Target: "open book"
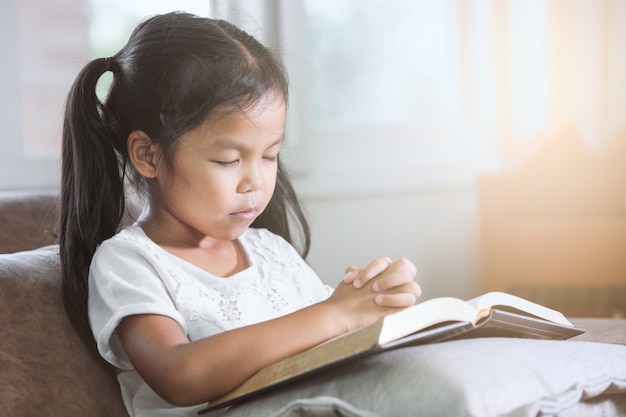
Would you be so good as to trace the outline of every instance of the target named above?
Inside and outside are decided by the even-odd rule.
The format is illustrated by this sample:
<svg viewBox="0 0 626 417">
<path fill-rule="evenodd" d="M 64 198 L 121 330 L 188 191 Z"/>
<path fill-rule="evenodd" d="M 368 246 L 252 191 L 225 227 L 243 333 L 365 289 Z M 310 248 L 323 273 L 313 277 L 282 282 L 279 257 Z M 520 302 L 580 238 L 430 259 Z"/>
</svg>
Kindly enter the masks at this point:
<svg viewBox="0 0 626 417">
<path fill-rule="evenodd" d="M 383 351 L 404 346 L 478 337 L 513 337 L 547 339 L 566 339 L 582 333 L 584 329 L 576 328 L 559 312 L 510 294 L 498 292 L 492 292 L 467 301 L 449 297 L 437 298 L 422 302 L 411 307 L 389 315 L 375 323 L 338 336 L 310 349 L 277 362 L 262 369 L 228 394 L 212 402 L 201 413 L 231 405 L 284 383 L 348 360 Z"/>
</svg>

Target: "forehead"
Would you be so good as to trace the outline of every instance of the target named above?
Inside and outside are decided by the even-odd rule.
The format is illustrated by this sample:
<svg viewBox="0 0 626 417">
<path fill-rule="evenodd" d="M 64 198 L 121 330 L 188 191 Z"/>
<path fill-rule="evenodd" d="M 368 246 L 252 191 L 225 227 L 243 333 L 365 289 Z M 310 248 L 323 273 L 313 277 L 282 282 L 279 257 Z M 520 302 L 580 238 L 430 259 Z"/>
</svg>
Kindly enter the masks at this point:
<svg viewBox="0 0 626 417">
<path fill-rule="evenodd" d="M 274 94 L 267 94 L 259 99 L 243 107 L 237 105 L 221 106 L 214 109 L 208 117 L 204 124 L 216 126 L 232 123 L 238 123 L 247 121 L 252 122 L 263 123 L 280 122 L 284 117 L 286 111 L 285 100 Z"/>
<path fill-rule="evenodd" d="M 206 121 L 197 128 L 183 135 L 182 142 L 188 144 L 221 149 L 226 148 L 237 148 L 249 144 L 257 143 L 261 145 L 267 142 L 275 142 L 283 137 L 286 110 L 284 100 L 271 96 L 272 100 L 268 99 L 260 100 L 243 109 L 235 107 L 224 107 L 214 110 Z"/>
</svg>

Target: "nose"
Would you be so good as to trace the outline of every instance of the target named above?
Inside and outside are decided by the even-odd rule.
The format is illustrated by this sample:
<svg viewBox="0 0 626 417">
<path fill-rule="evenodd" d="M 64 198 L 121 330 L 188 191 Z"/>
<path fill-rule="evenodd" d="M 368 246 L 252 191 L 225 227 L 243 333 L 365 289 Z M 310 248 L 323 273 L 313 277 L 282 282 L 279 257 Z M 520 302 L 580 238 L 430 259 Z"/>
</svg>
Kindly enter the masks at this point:
<svg viewBox="0 0 626 417">
<path fill-rule="evenodd" d="M 238 187 L 238 192 L 244 193 L 261 190 L 263 187 L 263 178 L 260 167 L 256 164 L 251 164 L 244 172 Z"/>
</svg>

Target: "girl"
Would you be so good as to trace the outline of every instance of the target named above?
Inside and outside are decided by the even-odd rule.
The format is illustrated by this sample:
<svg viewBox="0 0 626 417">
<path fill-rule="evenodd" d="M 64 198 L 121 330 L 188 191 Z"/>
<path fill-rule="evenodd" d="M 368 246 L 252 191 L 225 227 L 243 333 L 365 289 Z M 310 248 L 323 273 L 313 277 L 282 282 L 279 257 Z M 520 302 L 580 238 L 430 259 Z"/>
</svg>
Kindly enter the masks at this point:
<svg viewBox="0 0 626 417">
<path fill-rule="evenodd" d="M 373 322 L 394 311 L 414 304 L 420 293 L 412 263 L 378 258 L 363 269 L 348 268 L 345 281 L 333 291 L 324 285 L 292 246 L 291 220 L 304 238 L 303 256 L 309 247 L 309 231 L 300 206 L 278 156 L 282 143 L 288 91 L 286 77 L 277 58 L 253 38 L 229 23 L 175 12 L 146 20 L 136 28 L 126 46 L 111 58 L 92 60 L 80 73 L 68 96 L 63 134 L 61 250 L 65 304 L 69 315 L 85 343 L 116 368 L 125 404 L 131 416 L 195 415 L 205 402 L 228 392 L 262 367 L 342 333 Z M 135 224 L 118 230 L 125 211 L 125 181 L 146 197 L 146 207 Z M 113 81 L 104 104 L 96 97 L 96 82 L 105 71 L 113 72 Z"/>
</svg>

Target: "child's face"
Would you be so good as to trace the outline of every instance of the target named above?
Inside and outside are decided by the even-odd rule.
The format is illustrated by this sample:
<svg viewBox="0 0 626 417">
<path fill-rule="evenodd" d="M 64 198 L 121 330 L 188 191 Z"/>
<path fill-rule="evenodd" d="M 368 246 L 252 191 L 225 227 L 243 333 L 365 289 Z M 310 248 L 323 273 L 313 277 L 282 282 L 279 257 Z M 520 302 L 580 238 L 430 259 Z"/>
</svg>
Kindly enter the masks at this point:
<svg viewBox="0 0 626 417">
<path fill-rule="evenodd" d="M 175 237 L 183 239 L 203 239 L 209 237 L 221 240 L 233 240 L 240 236 L 269 203 L 275 188 L 277 172 L 277 156 L 282 144 L 285 118 L 285 106 L 283 100 L 272 98 L 261 101 L 244 112 L 216 113 L 204 124 L 183 136 L 175 151 L 173 175 L 164 168 L 158 169 L 157 178 L 160 186 L 161 202 L 160 207 L 152 207 L 160 213 L 155 218 L 161 231 L 181 235 Z"/>
</svg>

